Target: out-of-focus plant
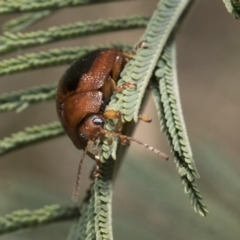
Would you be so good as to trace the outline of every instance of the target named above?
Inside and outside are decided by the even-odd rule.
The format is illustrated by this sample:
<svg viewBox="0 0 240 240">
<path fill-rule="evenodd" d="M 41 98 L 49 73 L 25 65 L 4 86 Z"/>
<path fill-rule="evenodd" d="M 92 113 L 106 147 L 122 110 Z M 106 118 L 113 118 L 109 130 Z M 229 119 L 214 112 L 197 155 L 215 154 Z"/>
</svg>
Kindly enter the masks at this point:
<svg viewBox="0 0 240 240">
<path fill-rule="evenodd" d="M 195 166 L 183 118 L 178 90 L 176 62 L 176 52 L 175 39 L 180 23 L 191 6 L 192 0 L 161 0 L 151 18 L 139 15 L 112 19 L 104 19 L 86 22 L 78 22 L 66 25 L 50 27 L 46 30 L 22 33 L 20 31 L 40 20 L 52 14 L 60 8 L 69 7 L 78 7 L 89 4 L 111 2 L 106 0 L 99 1 L 89 0 L 76 0 L 72 1 L 62 0 L 44 0 L 40 1 L 21 0 L 17 1 L 0 1 L 0 14 L 16 13 L 16 11 L 23 14 L 19 17 L 2 24 L 3 34 L 0 38 L 0 54 L 6 54 L 17 50 L 73 38 L 96 34 L 129 29 L 146 28 L 145 32 L 139 40 L 146 42 L 146 47 L 138 49 L 135 56 L 127 63 L 117 83 L 121 84 L 130 80 L 137 84 L 137 89 L 126 89 L 122 92 L 113 95 L 107 108 L 122 112 L 122 122 L 136 122 L 143 98 L 147 87 L 150 83 L 162 131 L 165 133 L 185 191 L 189 196 L 195 211 L 204 217 L 208 212 L 205 206 L 202 202 L 202 198 L 194 182 L 199 176 Z M 70 219 L 79 218 L 78 223 L 74 225 L 69 235 L 69 239 L 113 239 L 112 228 L 112 191 L 113 171 L 115 164 L 115 160 L 120 161 L 117 151 L 117 142 L 110 146 L 108 142 L 102 142 L 100 146 L 100 157 L 102 164 L 99 177 L 96 178 L 90 187 L 85 199 L 79 208 L 54 205 L 33 211 L 27 210 L 16 211 L 0 218 L 0 234 L 6 233 L 29 227 Z M 69 64 L 86 53 L 100 47 L 115 47 L 129 52 L 133 47 L 119 44 L 110 44 L 106 46 L 79 46 L 64 48 L 56 48 L 43 52 L 35 52 L 0 61 L 0 75 L 11 74 L 29 70 L 54 66 L 58 65 Z M 59 122 L 56 122 L 38 126 L 28 127 L 22 131 L 0 140 L 0 156 L 21 147 L 25 147 L 33 143 L 55 138 L 65 134 Z M 19 112 L 31 105 L 44 101 L 53 101 L 56 93 L 56 84 L 51 84 L 34 87 L 15 92 L 0 95 L 0 112 L 14 111 Z M 238 2 L 223 0 L 227 8 L 237 19 L 240 7 Z M 111 129 L 111 124 L 106 124 L 106 129 Z"/>
</svg>

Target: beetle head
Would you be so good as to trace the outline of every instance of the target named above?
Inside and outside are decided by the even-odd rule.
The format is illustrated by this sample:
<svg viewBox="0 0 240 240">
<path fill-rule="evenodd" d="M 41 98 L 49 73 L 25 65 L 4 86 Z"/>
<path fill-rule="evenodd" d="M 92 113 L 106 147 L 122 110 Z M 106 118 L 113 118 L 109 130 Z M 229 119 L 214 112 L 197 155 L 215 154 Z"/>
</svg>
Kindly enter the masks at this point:
<svg viewBox="0 0 240 240">
<path fill-rule="evenodd" d="M 82 143 L 83 141 L 84 145 L 86 145 L 88 141 L 94 141 L 99 138 L 103 137 L 104 134 L 103 134 L 101 130 L 103 129 L 104 122 L 104 118 L 100 115 L 96 114 L 93 114 L 89 115 L 80 122 L 78 130 L 78 136 Z"/>
</svg>

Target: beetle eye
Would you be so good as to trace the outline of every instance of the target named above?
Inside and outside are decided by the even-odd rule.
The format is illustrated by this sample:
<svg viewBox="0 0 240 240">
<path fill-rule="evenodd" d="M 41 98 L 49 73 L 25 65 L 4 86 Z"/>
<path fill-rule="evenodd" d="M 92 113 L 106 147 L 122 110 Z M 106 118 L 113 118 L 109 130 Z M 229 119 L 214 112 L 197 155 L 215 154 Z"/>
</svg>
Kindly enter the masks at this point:
<svg viewBox="0 0 240 240">
<path fill-rule="evenodd" d="M 104 122 L 103 119 L 99 118 L 95 118 L 92 120 L 94 124 L 99 126 L 103 126 Z"/>
<path fill-rule="evenodd" d="M 87 142 L 87 139 L 83 133 L 81 133 L 80 132 L 79 137 L 82 142 Z"/>
</svg>

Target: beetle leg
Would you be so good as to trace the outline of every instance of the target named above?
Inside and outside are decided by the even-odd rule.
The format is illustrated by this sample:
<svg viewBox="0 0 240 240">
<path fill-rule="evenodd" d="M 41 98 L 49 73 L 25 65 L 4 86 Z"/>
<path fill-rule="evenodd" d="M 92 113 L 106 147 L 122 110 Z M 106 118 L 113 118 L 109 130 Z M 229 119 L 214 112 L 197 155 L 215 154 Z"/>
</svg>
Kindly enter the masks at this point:
<svg viewBox="0 0 240 240">
<path fill-rule="evenodd" d="M 143 48 L 146 47 L 146 40 L 143 40 L 139 42 L 136 46 L 130 53 L 126 52 L 123 52 L 123 56 L 127 59 L 129 59 L 133 58 L 134 55 L 136 55 L 136 53 L 139 48 Z"/>
<path fill-rule="evenodd" d="M 114 92 L 120 92 L 127 88 L 135 88 L 138 86 L 134 83 L 130 82 L 126 82 L 118 86 L 117 86 L 115 81 L 113 81 L 115 80 L 111 78 L 110 81 L 111 87 Z"/>
<path fill-rule="evenodd" d="M 153 120 L 151 119 L 149 119 L 148 115 L 144 114 L 140 114 L 138 117 L 138 119 L 143 121 L 149 123 Z"/>
<path fill-rule="evenodd" d="M 121 113 L 119 111 L 111 110 L 105 110 L 104 114 L 103 112 L 103 117 L 107 119 L 117 119 L 121 118 Z"/>
<path fill-rule="evenodd" d="M 128 146 L 126 147 L 130 146 L 130 141 L 127 137 L 123 135 L 119 135 L 118 138 L 120 142 L 123 146 Z"/>
<path fill-rule="evenodd" d="M 96 163 L 94 171 L 92 177 L 93 175 L 93 179 L 94 178 L 98 177 L 100 172 L 101 162 L 98 155 L 95 155 L 94 159 Z"/>
<path fill-rule="evenodd" d="M 123 67 L 126 63 L 125 56 L 124 57 L 123 53 L 119 54 L 118 54 L 115 59 L 114 62 L 112 69 L 112 70 L 111 74 L 114 81 L 117 81 L 118 78 L 120 73 L 123 68 Z"/>
<path fill-rule="evenodd" d="M 114 129 L 115 132 L 120 132 L 121 129 L 123 124 L 121 118 L 119 118 L 117 123 L 115 127 L 115 131 Z"/>
<path fill-rule="evenodd" d="M 113 120 L 114 119 L 118 119 L 118 121 L 116 125 L 115 126 L 114 132 L 120 132 L 120 130 L 122 127 L 121 112 L 113 110 L 105 110 L 104 114 L 103 112 L 103 117 L 107 119 Z"/>
<path fill-rule="evenodd" d="M 96 163 L 95 168 L 93 172 L 92 177 L 95 178 L 99 176 L 100 169 L 101 165 L 101 162 L 99 157 L 97 148 L 96 143 L 94 143 L 93 148 L 94 156 L 94 160 Z"/>
</svg>

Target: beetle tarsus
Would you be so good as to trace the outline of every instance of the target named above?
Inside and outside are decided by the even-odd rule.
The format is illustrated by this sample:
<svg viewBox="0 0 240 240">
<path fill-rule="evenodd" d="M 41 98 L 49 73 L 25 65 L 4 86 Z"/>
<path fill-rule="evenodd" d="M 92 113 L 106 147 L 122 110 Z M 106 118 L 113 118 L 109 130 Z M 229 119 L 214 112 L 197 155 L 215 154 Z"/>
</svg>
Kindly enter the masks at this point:
<svg viewBox="0 0 240 240">
<path fill-rule="evenodd" d="M 139 42 L 130 53 L 126 52 L 123 52 L 123 56 L 128 59 L 129 59 L 133 58 L 136 54 L 137 50 L 141 48 L 149 48 L 146 46 L 146 42 L 148 41 L 145 40 L 143 40 Z"/>
<path fill-rule="evenodd" d="M 136 89 L 137 88 L 137 84 L 135 83 L 130 82 L 126 82 L 116 87 L 115 91 L 117 92 L 121 92 L 125 89 L 131 88 Z"/>
<path fill-rule="evenodd" d="M 149 119 L 148 115 L 144 114 L 140 114 L 138 117 L 138 119 L 148 123 L 151 123 L 152 121 L 152 119 Z"/>
<path fill-rule="evenodd" d="M 100 172 L 101 163 L 98 152 L 97 148 L 97 144 L 95 143 L 94 142 L 93 148 L 94 156 L 94 160 L 96 163 L 95 168 L 93 172 L 92 177 L 93 179 L 99 176 Z"/>
<path fill-rule="evenodd" d="M 114 119 L 118 119 L 121 118 L 121 112 L 113 110 L 105 110 L 104 114 L 103 112 L 103 117 L 110 120 Z"/>
<path fill-rule="evenodd" d="M 94 171 L 92 175 L 93 180 L 94 179 L 99 176 L 100 172 L 100 165 L 96 164 Z"/>
</svg>

